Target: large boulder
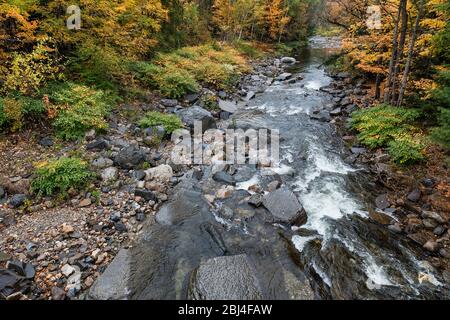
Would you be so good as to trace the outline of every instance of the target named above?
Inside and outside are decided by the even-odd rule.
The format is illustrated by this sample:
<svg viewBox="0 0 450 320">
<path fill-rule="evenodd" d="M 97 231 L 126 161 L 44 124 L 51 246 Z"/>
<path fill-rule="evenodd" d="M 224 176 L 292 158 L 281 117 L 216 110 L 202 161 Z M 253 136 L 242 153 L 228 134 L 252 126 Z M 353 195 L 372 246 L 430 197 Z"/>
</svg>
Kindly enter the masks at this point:
<svg viewBox="0 0 450 320">
<path fill-rule="evenodd" d="M 132 169 L 138 166 L 144 162 L 146 158 L 145 154 L 140 148 L 132 146 L 131 146 L 121 149 L 115 158 L 115 163 L 122 168 L 127 170 Z"/>
<path fill-rule="evenodd" d="M 189 287 L 189 298 L 196 300 L 258 300 L 264 298 L 256 275 L 256 271 L 250 262 L 247 255 L 243 255 L 219 257 L 203 261 L 192 276 Z"/>
<path fill-rule="evenodd" d="M 307 215 L 303 207 L 298 200 L 294 193 L 286 188 L 281 188 L 266 195 L 263 200 L 263 204 L 266 208 L 272 215 L 277 222 L 287 223 L 287 224 L 291 225 L 295 224 L 300 226 L 307 222 Z"/>
<path fill-rule="evenodd" d="M 213 129 L 217 128 L 214 118 L 210 112 L 204 109 L 199 106 L 195 106 L 188 108 L 179 110 L 175 113 L 182 119 L 183 123 L 193 130 L 194 128 L 194 124 L 198 121 L 202 123 L 203 132 L 209 129 Z"/>
<path fill-rule="evenodd" d="M 235 113 L 237 110 L 237 103 L 233 101 L 221 100 L 219 100 L 219 108 L 224 111 L 231 113 Z"/>
<path fill-rule="evenodd" d="M 173 170 L 171 166 L 164 164 L 157 167 L 151 168 L 145 171 L 146 176 L 145 180 L 154 180 L 160 182 L 170 182 L 170 181 L 173 176 Z"/>
</svg>

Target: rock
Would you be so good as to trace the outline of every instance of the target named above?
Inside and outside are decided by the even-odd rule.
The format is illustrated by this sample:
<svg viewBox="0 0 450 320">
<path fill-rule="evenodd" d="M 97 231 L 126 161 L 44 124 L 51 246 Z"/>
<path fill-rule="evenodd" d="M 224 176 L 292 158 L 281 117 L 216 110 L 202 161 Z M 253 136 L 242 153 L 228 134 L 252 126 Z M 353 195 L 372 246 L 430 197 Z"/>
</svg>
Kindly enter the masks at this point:
<svg viewBox="0 0 450 320">
<path fill-rule="evenodd" d="M 46 137 L 42 138 L 38 143 L 40 143 L 38 144 L 44 147 L 49 147 L 53 146 L 54 142 L 53 144 L 53 139 L 50 137 Z"/>
<path fill-rule="evenodd" d="M 441 236 L 445 233 L 446 229 L 445 228 L 441 226 L 437 226 L 433 231 L 433 233 L 437 236 Z"/>
<path fill-rule="evenodd" d="M 61 273 L 66 277 L 68 277 L 74 273 L 75 272 L 75 268 L 74 268 L 68 264 L 65 264 L 61 269 Z"/>
<path fill-rule="evenodd" d="M 95 300 L 122 300 L 127 299 L 129 292 L 129 288 L 128 283 L 130 275 L 130 256 L 128 250 L 122 249 L 118 253 L 114 259 L 102 275 L 102 276 L 98 278 L 88 292 L 88 298 Z"/>
<path fill-rule="evenodd" d="M 250 262 L 246 255 L 239 255 L 237 256 L 228 256 L 213 258 L 202 262 L 192 275 L 189 285 L 188 295 L 189 299 L 198 300 L 261 300 L 263 296 L 257 276 L 257 272 Z"/>
<path fill-rule="evenodd" d="M 147 201 L 157 201 L 157 198 L 155 194 L 151 191 L 143 189 L 136 189 L 135 192 L 135 196 L 141 197 Z"/>
<path fill-rule="evenodd" d="M 98 151 L 105 150 L 109 148 L 109 144 L 105 139 L 101 138 L 98 139 L 86 145 L 86 149 L 92 151 Z"/>
<path fill-rule="evenodd" d="M 422 181 L 423 186 L 427 187 L 425 188 L 430 188 L 434 187 L 435 183 L 433 180 L 433 179 L 428 178 L 424 178 Z"/>
<path fill-rule="evenodd" d="M 352 147 L 351 150 L 352 153 L 358 155 L 363 154 L 367 152 L 367 149 L 366 148 L 358 147 Z"/>
<path fill-rule="evenodd" d="M 121 149 L 120 151 L 117 155 L 114 160 L 117 165 L 124 169 L 130 170 L 138 166 L 143 163 L 146 159 L 146 155 L 145 154 L 140 148 L 132 146 L 131 146 Z"/>
<path fill-rule="evenodd" d="M 342 110 L 341 108 L 337 108 L 331 111 L 330 112 L 330 116 L 336 117 L 337 116 L 338 116 L 342 114 Z"/>
<path fill-rule="evenodd" d="M 75 272 L 68 278 L 66 287 L 68 298 L 73 298 L 78 294 L 81 289 L 81 272 L 75 270 Z"/>
<path fill-rule="evenodd" d="M 346 107 L 352 104 L 352 102 L 351 98 L 347 97 L 345 97 L 340 101 L 340 105 L 343 107 Z"/>
<path fill-rule="evenodd" d="M 113 165 L 113 161 L 112 160 L 108 158 L 101 157 L 99 158 L 98 158 L 93 161 L 92 162 L 92 166 L 99 169 L 103 169 L 109 167 L 110 167 Z"/>
<path fill-rule="evenodd" d="M 426 218 L 432 219 L 439 223 L 439 224 L 443 224 L 447 223 L 447 219 L 445 219 L 439 214 L 435 212 L 423 210 L 421 216 L 423 217 L 421 218 L 428 219 Z"/>
<path fill-rule="evenodd" d="M 28 263 L 25 263 L 21 261 L 15 260 L 9 260 L 6 264 L 6 269 L 7 269 L 16 273 L 20 276 L 25 278 L 26 279 L 32 280 L 35 276 L 35 270 L 32 264 Z"/>
<path fill-rule="evenodd" d="M 18 208 L 23 205 L 28 198 L 25 194 L 16 194 L 11 197 L 9 201 L 9 205 L 14 208 Z"/>
<path fill-rule="evenodd" d="M 117 231 L 121 233 L 124 233 L 128 231 L 128 227 L 127 229 L 126 225 L 121 222 L 116 222 L 118 223 L 114 223 L 114 226 Z M 101 263 L 100 261 L 99 263 Z"/>
<path fill-rule="evenodd" d="M 74 232 L 74 228 L 70 225 L 65 223 L 62 226 L 62 230 L 64 234 L 70 234 Z"/>
<path fill-rule="evenodd" d="M 121 219 L 121 213 L 116 211 L 114 212 L 110 215 L 109 219 L 114 222 L 119 222 Z"/>
<path fill-rule="evenodd" d="M 424 250 L 425 248 L 426 250 L 434 253 L 438 251 L 439 249 L 439 244 L 436 242 L 432 240 L 428 240 L 423 246 Z"/>
<path fill-rule="evenodd" d="M 262 206 L 263 202 L 263 196 L 259 194 L 253 194 L 248 201 L 249 204 L 255 207 L 259 207 Z"/>
<path fill-rule="evenodd" d="M 205 198 L 208 202 L 209 203 L 211 204 L 214 203 L 215 199 L 215 196 L 213 195 L 204 195 Z"/>
<path fill-rule="evenodd" d="M 8 254 L 2 251 L 0 251 L 0 263 L 5 262 L 11 259 L 12 258 L 11 255 Z"/>
<path fill-rule="evenodd" d="M 115 167 L 108 167 L 110 168 L 105 168 L 101 173 L 101 177 L 103 181 L 103 182 L 108 183 L 116 181 L 118 178 L 118 169 Z"/>
<path fill-rule="evenodd" d="M 291 225 L 293 224 L 302 225 L 306 223 L 307 219 L 307 215 L 303 207 L 300 203 L 297 198 L 289 189 L 283 188 L 284 189 L 279 189 L 266 195 L 263 200 L 263 204 L 266 208 L 273 216 L 277 222 L 287 223 Z"/>
<path fill-rule="evenodd" d="M 276 180 L 275 180 L 271 182 L 267 185 L 267 190 L 270 192 L 272 192 L 280 188 L 281 184 L 280 181 Z"/>
<path fill-rule="evenodd" d="M 232 114 L 228 112 L 225 111 L 221 111 L 219 115 L 219 118 L 222 120 L 228 120 L 230 118 Z"/>
<path fill-rule="evenodd" d="M 439 250 L 439 254 L 443 257 L 448 259 L 449 257 L 450 259 L 450 254 L 448 250 L 444 248 L 442 248 Z"/>
<path fill-rule="evenodd" d="M 379 209 L 384 210 L 390 206 L 391 205 L 389 200 L 387 194 L 383 194 L 383 195 L 378 196 L 375 200 L 376 207 Z"/>
<path fill-rule="evenodd" d="M 18 292 L 25 293 L 29 291 L 31 287 L 31 281 L 22 276 L 21 276 L 14 272 L 10 270 L 0 269 L 0 297 L 7 297 L 13 294 Z"/>
<path fill-rule="evenodd" d="M 92 203 L 91 199 L 90 198 L 86 198 L 82 200 L 81 200 L 79 204 L 78 203 L 78 207 L 82 208 L 87 207 L 89 207 Z"/>
<path fill-rule="evenodd" d="M 402 232 L 402 228 L 400 224 L 398 223 L 396 223 L 392 225 L 387 226 L 389 227 L 387 228 L 395 233 L 400 233 Z"/>
<path fill-rule="evenodd" d="M 256 93 L 253 91 L 249 91 L 245 97 L 244 99 L 245 101 L 249 101 L 253 99 L 254 97 L 255 99 Z"/>
<path fill-rule="evenodd" d="M 176 113 L 182 120 L 184 124 L 188 126 L 193 131 L 195 122 L 201 122 L 202 126 L 202 133 L 209 129 L 213 129 L 217 128 L 216 123 L 214 118 L 210 112 L 204 109 L 199 106 L 195 106 L 180 110 Z"/>
<path fill-rule="evenodd" d="M 223 187 L 218 190 L 217 190 L 216 194 L 216 198 L 220 199 L 224 199 L 228 198 L 232 195 L 234 191 L 234 187 L 230 186 L 223 186 Z"/>
<path fill-rule="evenodd" d="M 234 178 L 229 174 L 223 171 L 218 171 L 220 172 L 216 172 L 213 176 L 213 179 L 218 182 L 224 183 L 230 185 L 235 185 Z"/>
<path fill-rule="evenodd" d="M 327 111 L 323 110 L 316 114 L 312 114 L 311 113 L 310 118 L 316 120 L 323 122 L 327 122 L 331 121 L 330 113 Z"/>
<path fill-rule="evenodd" d="M 230 208 L 229 207 L 224 205 L 220 208 L 219 213 L 223 216 L 229 219 L 233 218 L 234 214 L 234 211 Z"/>
<path fill-rule="evenodd" d="M 281 63 L 286 64 L 294 64 L 296 63 L 296 59 L 292 57 L 283 57 L 280 59 Z"/>
<path fill-rule="evenodd" d="M 167 108 L 172 108 L 177 106 L 178 105 L 178 101 L 174 99 L 161 99 L 160 101 L 161 105 L 162 105 Z"/>
<path fill-rule="evenodd" d="M 172 179 L 173 175 L 173 170 L 171 166 L 169 165 L 164 164 L 157 167 L 146 170 L 145 173 L 146 175 L 145 180 L 149 181 L 152 180 L 160 182 L 167 183 Z"/>
<path fill-rule="evenodd" d="M 438 224 L 435 220 L 431 219 L 423 219 L 422 221 L 422 225 L 423 224 L 425 228 L 434 230 L 438 225 Z"/>
<path fill-rule="evenodd" d="M 416 202 L 420 200 L 421 196 L 421 192 L 420 189 L 416 188 L 416 189 L 412 191 L 412 192 L 408 194 L 407 199 L 408 200 L 412 202 Z"/>
<path fill-rule="evenodd" d="M 232 114 L 236 112 L 237 110 L 237 103 L 233 101 L 219 100 L 219 108 L 224 111 Z"/>
<path fill-rule="evenodd" d="M 5 197 L 6 199 L 6 193 L 3 187 L 0 186 L 0 200 L 4 199 Z"/>
<path fill-rule="evenodd" d="M 184 97 L 184 100 L 189 103 L 194 103 L 199 99 L 200 95 L 201 94 L 195 93 L 191 94 L 189 94 Z"/>
<path fill-rule="evenodd" d="M 66 294 L 64 290 L 56 286 L 54 286 L 53 288 L 52 286 L 51 292 L 52 296 L 52 300 L 58 300 L 56 301 L 63 300 L 64 300 L 66 296 Z"/>
<path fill-rule="evenodd" d="M 284 81 L 289 79 L 293 76 L 292 75 L 291 73 L 284 73 L 280 74 L 280 75 L 276 77 L 276 80 L 280 81 Z"/>
<path fill-rule="evenodd" d="M 135 170 L 133 173 L 133 178 L 137 180 L 138 181 L 146 180 L 145 179 L 146 175 L 145 171 L 141 170 Z"/>
</svg>

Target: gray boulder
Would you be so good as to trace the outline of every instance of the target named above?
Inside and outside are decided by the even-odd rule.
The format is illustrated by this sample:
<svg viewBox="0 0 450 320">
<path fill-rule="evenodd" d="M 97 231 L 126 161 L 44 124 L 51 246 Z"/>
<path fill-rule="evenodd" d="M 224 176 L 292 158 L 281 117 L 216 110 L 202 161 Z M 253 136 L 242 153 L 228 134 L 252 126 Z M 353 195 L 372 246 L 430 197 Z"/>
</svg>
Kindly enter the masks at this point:
<svg viewBox="0 0 450 320">
<path fill-rule="evenodd" d="M 195 122 L 199 121 L 202 123 L 203 131 L 204 132 L 209 129 L 213 129 L 217 128 L 214 118 L 210 112 L 204 109 L 199 106 L 195 106 L 188 108 L 179 110 L 176 113 L 182 120 L 185 124 L 193 130 Z"/>
<path fill-rule="evenodd" d="M 130 146 L 125 148 L 121 149 L 115 158 L 115 163 L 122 168 L 127 170 L 132 169 L 136 167 L 145 161 L 146 157 L 145 153 L 139 148 L 134 146 Z"/>
<path fill-rule="evenodd" d="M 286 64 L 294 64 L 296 63 L 296 59 L 292 57 L 285 57 L 281 58 L 281 63 Z"/>
<path fill-rule="evenodd" d="M 292 75 L 291 73 L 284 73 L 280 74 L 277 78 L 276 76 L 276 80 L 280 81 L 284 81 L 289 79 L 293 76 Z"/>
<path fill-rule="evenodd" d="M 256 271 L 245 254 L 244 255 L 229 256 L 213 258 L 203 262 L 192 275 L 189 287 L 189 298 L 196 300 L 261 300 L 263 296 L 260 285 L 256 276 Z"/>
<path fill-rule="evenodd" d="M 303 207 L 300 203 L 295 195 L 291 191 L 286 188 L 281 188 L 266 195 L 263 200 L 263 204 L 266 209 L 270 212 L 277 222 L 287 223 L 287 224 L 291 225 L 295 224 L 300 226 L 307 222 L 307 215 Z"/>
</svg>

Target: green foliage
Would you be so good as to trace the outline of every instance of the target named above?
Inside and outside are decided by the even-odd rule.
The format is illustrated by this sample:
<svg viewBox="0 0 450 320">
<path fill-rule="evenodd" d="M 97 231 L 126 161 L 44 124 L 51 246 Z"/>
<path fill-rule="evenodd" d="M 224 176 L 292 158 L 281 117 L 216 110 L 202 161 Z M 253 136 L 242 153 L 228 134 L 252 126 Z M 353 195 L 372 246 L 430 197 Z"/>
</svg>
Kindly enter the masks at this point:
<svg viewBox="0 0 450 320">
<path fill-rule="evenodd" d="M 113 103 L 110 97 L 100 90 L 95 90 L 84 86 L 71 83 L 66 83 L 50 96 L 55 114 L 53 125 L 58 136 L 66 140 L 72 140 L 82 137 L 87 130 L 94 129 L 98 131 L 107 129 L 108 126 L 105 118 L 108 114 L 110 110 L 110 104 Z"/>
<path fill-rule="evenodd" d="M 207 110 L 212 111 L 220 111 L 219 104 L 215 95 L 210 94 L 206 94 L 202 96 L 200 100 L 200 106 Z"/>
<path fill-rule="evenodd" d="M 155 73 L 153 79 L 157 83 L 157 87 L 163 96 L 176 99 L 180 98 L 189 93 L 199 92 L 200 86 L 193 76 L 186 70 L 180 69 L 170 66 L 163 69 L 162 73 Z"/>
<path fill-rule="evenodd" d="M 159 112 L 153 111 L 147 113 L 140 121 L 139 123 L 142 128 L 149 128 L 161 125 L 163 126 L 168 134 L 170 134 L 176 130 L 183 128 L 182 122 L 176 115 L 172 115 L 166 114 Z"/>
<path fill-rule="evenodd" d="M 32 191 L 39 196 L 50 196 L 58 194 L 65 195 L 70 188 L 80 188 L 86 185 L 89 180 L 93 178 L 93 174 L 89 171 L 87 163 L 78 158 L 72 158 L 62 157 L 60 158 L 51 160 L 47 162 L 39 163 L 35 173 L 35 177 L 32 181 L 31 186 Z"/>
<path fill-rule="evenodd" d="M 371 148 L 388 147 L 388 151 L 396 162 L 403 164 L 409 164 L 424 159 L 424 151 L 425 145 L 422 140 L 420 131 L 412 124 L 421 114 L 416 110 L 393 107 L 388 105 L 379 105 L 374 107 L 353 112 L 350 125 L 359 132 L 358 139 L 365 145 Z"/>
<path fill-rule="evenodd" d="M 442 108 L 440 109 L 440 113 L 438 116 L 438 122 L 439 126 L 433 129 L 431 135 L 434 140 L 440 144 L 448 149 L 450 149 L 450 109 L 448 108 Z"/>
<path fill-rule="evenodd" d="M 2 99 L 0 96 L 0 129 L 6 128 L 13 132 L 21 129 L 25 122 L 35 121 L 44 114 L 46 110 L 42 99 L 37 99 L 20 95 L 11 95 Z"/>
</svg>

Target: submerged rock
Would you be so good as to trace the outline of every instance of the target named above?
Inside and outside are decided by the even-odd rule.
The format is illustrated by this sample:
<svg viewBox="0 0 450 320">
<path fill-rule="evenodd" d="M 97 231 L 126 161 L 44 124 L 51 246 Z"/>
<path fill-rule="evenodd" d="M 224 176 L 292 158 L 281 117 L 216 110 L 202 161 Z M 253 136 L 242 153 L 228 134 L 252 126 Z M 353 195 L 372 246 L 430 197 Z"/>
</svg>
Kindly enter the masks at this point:
<svg viewBox="0 0 450 320">
<path fill-rule="evenodd" d="M 190 282 L 189 289 L 189 299 L 200 300 L 258 300 L 263 298 L 263 296 L 260 285 L 256 276 L 256 271 L 245 254 L 244 255 L 229 256 L 213 258 L 201 263 L 199 267 L 193 272 Z"/>
</svg>

